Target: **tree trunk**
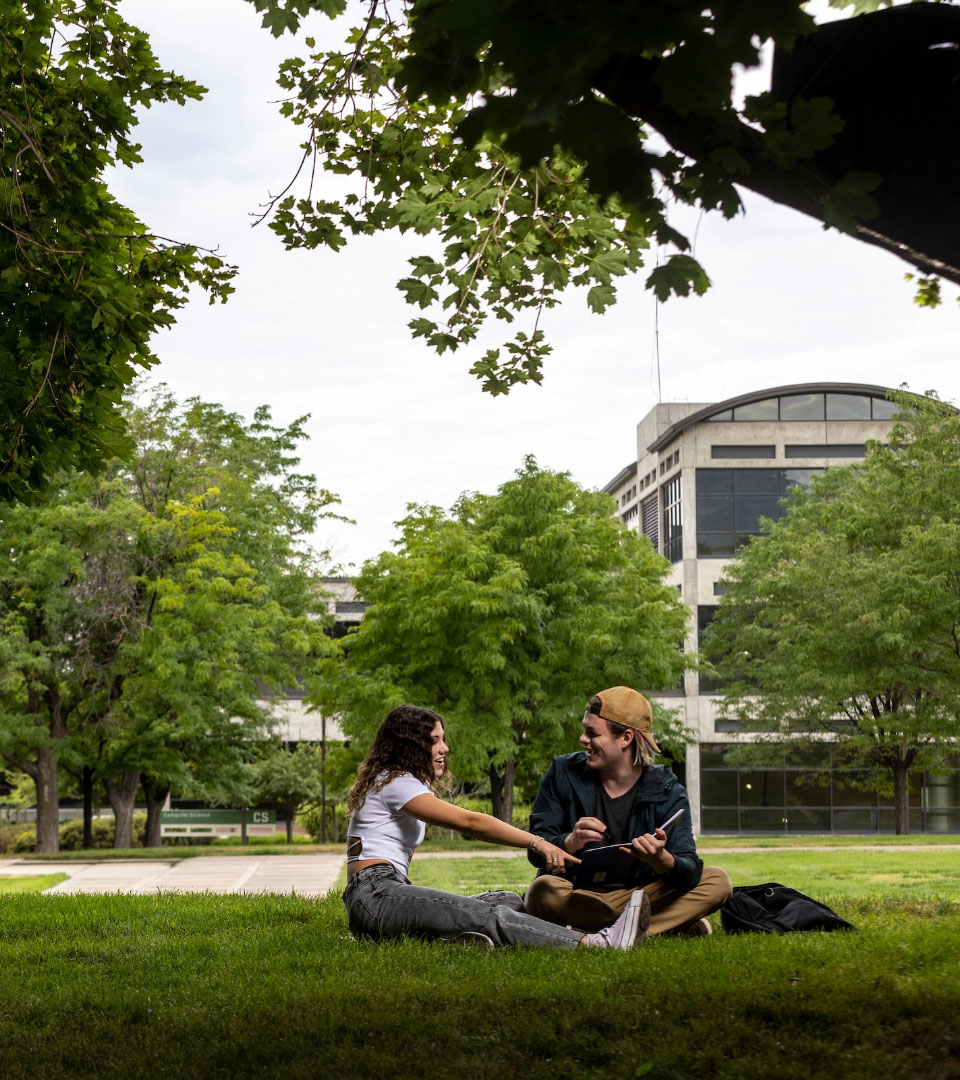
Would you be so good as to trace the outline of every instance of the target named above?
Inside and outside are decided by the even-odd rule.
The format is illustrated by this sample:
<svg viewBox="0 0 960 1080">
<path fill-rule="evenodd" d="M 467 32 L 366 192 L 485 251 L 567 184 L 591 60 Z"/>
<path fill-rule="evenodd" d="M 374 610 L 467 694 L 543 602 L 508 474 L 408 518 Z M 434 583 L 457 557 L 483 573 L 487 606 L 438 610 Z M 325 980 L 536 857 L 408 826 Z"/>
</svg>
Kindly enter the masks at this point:
<svg viewBox="0 0 960 1080">
<path fill-rule="evenodd" d="M 147 807 L 147 816 L 144 847 L 162 847 L 161 824 L 161 816 L 163 807 L 170 792 L 170 786 L 161 782 L 154 783 L 150 778 L 145 775 L 140 780 L 143 788 Z"/>
<path fill-rule="evenodd" d="M 59 851 L 59 803 L 58 760 L 53 748 L 45 746 L 38 750 L 36 763 L 30 763 L 31 767 L 25 770 L 35 783 L 37 803 L 36 832 L 36 852 L 41 853 L 55 853 Z"/>
<path fill-rule="evenodd" d="M 286 815 L 286 844 L 293 844 L 293 825 L 294 813 L 292 808 L 288 808 Z"/>
<path fill-rule="evenodd" d="M 514 763 L 511 761 L 504 764 L 502 771 L 498 771 L 497 767 L 491 764 L 488 770 L 491 784 L 492 815 L 512 825 L 514 798 Z"/>
<path fill-rule="evenodd" d="M 906 835 L 910 833 L 909 800 L 908 780 L 909 776 L 909 764 L 903 761 L 898 761 L 893 766 L 895 795 L 896 835 Z"/>
<path fill-rule="evenodd" d="M 108 778 L 105 783 L 107 794 L 115 816 L 115 825 L 114 848 L 119 849 L 128 849 L 133 846 L 132 827 L 132 819 L 136 795 L 140 779 L 140 770 L 128 769 L 123 772 L 119 784 L 112 778 Z"/>
<path fill-rule="evenodd" d="M 20 763 L 21 770 L 27 773 L 35 783 L 37 802 L 36 835 L 36 851 L 42 853 L 55 853 L 59 851 L 59 786 L 57 745 L 66 735 L 66 714 L 55 690 L 48 690 L 42 695 L 36 687 L 31 686 L 28 691 L 28 709 L 35 716 L 40 714 L 45 703 L 48 713 L 49 744 L 38 748 L 36 761 Z"/>
<path fill-rule="evenodd" d="M 89 850 L 93 848 L 92 831 L 93 805 L 93 785 L 92 768 L 88 765 L 83 765 L 81 780 L 83 803 L 83 837 L 82 846 L 83 850 Z"/>
</svg>

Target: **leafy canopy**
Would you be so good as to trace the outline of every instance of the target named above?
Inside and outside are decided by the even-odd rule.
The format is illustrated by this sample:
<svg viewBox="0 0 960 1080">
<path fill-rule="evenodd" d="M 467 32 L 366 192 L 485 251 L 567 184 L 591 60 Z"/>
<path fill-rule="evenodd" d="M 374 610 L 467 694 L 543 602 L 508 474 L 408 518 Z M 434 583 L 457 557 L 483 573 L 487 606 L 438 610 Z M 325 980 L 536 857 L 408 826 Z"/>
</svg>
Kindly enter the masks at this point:
<svg viewBox="0 0 960 1080">
<path fill-rule="evenodd" d="M 122 422 L 120 400 L 138 372 L 157 362 L 149 344 L 155 331 L 171 325 L 192 284 L 207 290 L 211 300 L 227 298 L 233 269 L 213 253 L 156 236 L 110 194 L 103 177 L 114 164 L 132 167 L 141 160 L 132 135 L 138 108 L 201 97 L 203 88 L 159 66 L 145 34 L 119 16 L 115 0 L 31 0 L 31 4 L 0 3 L 0 387 L 0 500 L 31 498 L 59 469 L 99 469 L 112 457 L 133 449 Z"/>
<path fill-rule="evenodd" d="M 319 517 L 328 515 L 336 497 L 318 488 L 314 476 L 299 472 L 297 451 L 306 417 L 280 427 L 262 407 L 250 423 L 218 406 L 192 399 L 181 406 L 162 387 L 139 405 L 126 408 L 124 418 L 137 446 L 132 461 L 112 461 L 105 477 L 66 473 L 35 503 L 10 506 L 0 520 L 0 762 L 27 773 L 50 797 L 37 812 L 42 844 L 55 844 L 57 763 L 90 768 L 97 783 L 131 776 L 131 800 L 138 777 L 163 799 L 169 788 L 214 802 L 231 800 L 244 783 L 251 742 L 268 736 L 273 720 L 261 696 L 294 685 L 327 650 L 316 556 L 306 543 Z"/>
<path fill-rule="evenodd" d="M 440 353 L 474 343 L 489 316 L 507 323 L 526 313 L 524 324 L 502 347 L 487 349 L 470 368 L 488 392 L 499 395 L 518 383 L 541 382 L 543 361 L 550 351 L 539 322 L 569 285 L 583 286 L 590 309 L 600 313 L 616 301 L 618 279 L 647 266 L 647 286 L 660 298 L 706 291 L 709 277 L 690 252 L 690 242 L 669 221 L 672 202 L 735 215 L 742 205 L 735 184 L 743 184 L 849 232 L 876 212 L 873 174 L 847 175 L 835 187 L 811 185 L 812 170 L 795 170 L 829 145 L 843 124 L 827 99 L 798 100 L 790 107 L 765 93 L 736 105 L 732 81 L 737 68 L 758 65 L 760 43 L 772 38 L 785 49 L 815 25 L 801 0 L 722 0 L 707 7 L 693 0 L 578 0 L 558 6 L 514 0 L 411 0 L 398 11 L 383 0 L 367 0 L 365 21 L 350 31 L 341 50 L 321 50 L 307 37 L 308 55 L 292 58 L 281 67 L 279 83 L 290 95 L 280 110 L 303 130 L 303 156 L 297 176 L 264 207 L 272 227 L 289 247 L 340 249 L 350 237 L 391 229 L 437 238 L 397 286 L 419 313 L 409 328 Z M 317 9 L 334 18 L 346 9 L 340 0 L 251 0 L 274 35 L 296 30 L 303 15 Z M 314 183 L 319 170 L 348 183 L 342 198 L 324 197 Z M 831 0 L 835 7 L 874 10 L 885 0 Z"/>
<path fill-rule="evenodd" d="M 341 712 L 344 731 L 366 745 L 388 709 L 406 700 L 438 709 L 447 720 L 454 770 L 460 779 L 501 781 L 513 768 L 536 780 L 555 754 L 574 750 L 586 699 L 604 686 L 623 684 L 651 690 L 676 687 L 686 661 L 681 650 L 687 613 L 675 589 L 663 584 L 670 565 L 652 550 L 648 540 L 626 530 L 613 514 L 609 496 L 580 488 L 568 475 L 541 469 L 528 457 L 520 471 L 493 495 L 464 495 L 448 514 L 436 507 L 416 506 L 402 523 L 398 551 L 384 553 L 363 567 L 356 586 L 368 606 L 357 631 L 341 640 L 343 659 L 321 661 L 321 675 L 310 687 L 312 702 L 329 712 Z M 666 741 L 682 757 L 683 733 L 663 711 L 657 718 Z"/>
</svg>

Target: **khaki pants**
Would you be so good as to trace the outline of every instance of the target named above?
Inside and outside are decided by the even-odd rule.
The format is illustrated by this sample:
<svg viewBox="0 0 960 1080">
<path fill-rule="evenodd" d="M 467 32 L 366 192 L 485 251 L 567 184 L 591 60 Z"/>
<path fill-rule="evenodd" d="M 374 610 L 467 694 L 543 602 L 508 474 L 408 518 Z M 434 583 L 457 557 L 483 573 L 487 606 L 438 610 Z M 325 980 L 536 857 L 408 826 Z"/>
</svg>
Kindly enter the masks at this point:
<svg viewBox="0 0 960 1080">
<path fill-rule="evenodd" d="M 597 891 L 573 889 L 573 883 L 563 877 L 545 875 L 535 878 L 528 888 L 524 900 L 525 911 L 542 919 L 572 927 L 587 933 L 596 931 L 610 925 L 625 908 L 633 889 L 626 888 Z M 699 883 L 687 892 L 679 892 L 661 879 L 643 886 L 651 905 L 650 935 L 660 934 L 686 926 L 719 909 L 732 895 L 731 881 L 725 871 L 716 867 L 705 867 Z"/>
</svg>

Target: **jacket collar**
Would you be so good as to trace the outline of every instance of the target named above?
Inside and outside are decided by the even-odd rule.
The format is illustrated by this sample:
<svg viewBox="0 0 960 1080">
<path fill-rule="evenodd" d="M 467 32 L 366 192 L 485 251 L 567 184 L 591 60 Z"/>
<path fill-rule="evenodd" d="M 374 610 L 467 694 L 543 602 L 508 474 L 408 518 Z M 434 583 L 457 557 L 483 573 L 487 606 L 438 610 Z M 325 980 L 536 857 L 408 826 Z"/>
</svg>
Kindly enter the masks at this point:
<svg viewBox="0 0 960 1080">
<path fill-rule="evenodd" d="M 570 764 L 569 779 L 583 806 L 593 806 L 600 777 L 586 765 L 586 753 L 582 751 L 569 755 L 568 759 Z M 671 770 L 661 765 L 650 765 L 643 771 L 636 793 L 635 801 L 652 802 L 660 801 L 676 780 Z"/>
</svg>

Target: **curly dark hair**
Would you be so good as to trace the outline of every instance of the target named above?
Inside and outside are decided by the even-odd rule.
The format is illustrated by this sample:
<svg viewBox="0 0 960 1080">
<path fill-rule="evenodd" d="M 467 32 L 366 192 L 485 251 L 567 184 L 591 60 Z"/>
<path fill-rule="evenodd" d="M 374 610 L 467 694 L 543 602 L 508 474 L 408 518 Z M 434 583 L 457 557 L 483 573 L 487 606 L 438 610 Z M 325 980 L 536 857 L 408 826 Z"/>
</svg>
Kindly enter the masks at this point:
<svg viewBox="0 0 960 1080">
<path fill-rule="evenodd" d="M 392 779 L 404 773 L 409 773 L 430 787 L 435 787 L 432 754 L 432 732 L 437 722 L 444 723 L 442 716 L 427 708 L 405 704 L 393 709 L 382 722 L 373 742 L 359 768 L 357 779 L 349 791 L 347 803 L 350 814 L 362 805 L 370 792 L 379 790 Z"/>
</svg>

